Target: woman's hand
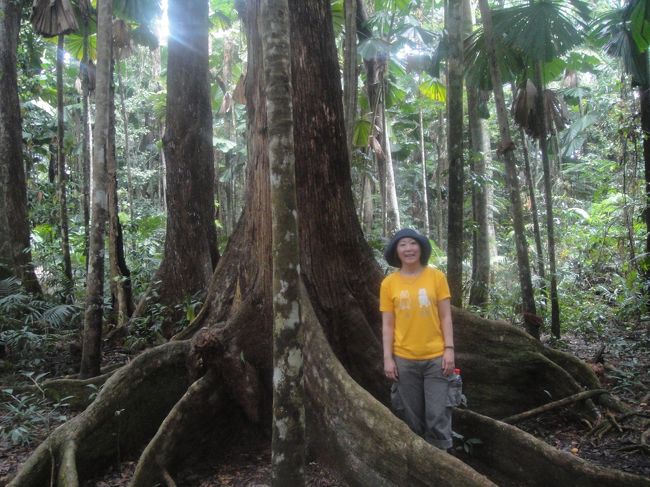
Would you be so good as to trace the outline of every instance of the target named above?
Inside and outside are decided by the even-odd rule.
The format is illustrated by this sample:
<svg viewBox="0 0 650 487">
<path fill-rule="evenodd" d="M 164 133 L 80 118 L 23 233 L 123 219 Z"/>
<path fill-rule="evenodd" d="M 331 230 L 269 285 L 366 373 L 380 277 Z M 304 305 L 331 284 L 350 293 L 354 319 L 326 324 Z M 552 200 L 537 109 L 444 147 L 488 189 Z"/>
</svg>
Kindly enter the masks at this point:
<svg viewBox="0 0 650 487">
<path fill-rule="evenodd" d="M 443 375 L 447 376 L 453 373 L 455 366 L 455 356 L 453 348 L 445 348 L 443 355 L 442 363 Z"/>
<path fill-rule="evenodd" d="M 398 379 L 398 372 L 397 367 L 395 361 L 393 357 L 385 357 L 384 360 L 384 371 L 387 378 L 395 383 Z"/>
</svg>

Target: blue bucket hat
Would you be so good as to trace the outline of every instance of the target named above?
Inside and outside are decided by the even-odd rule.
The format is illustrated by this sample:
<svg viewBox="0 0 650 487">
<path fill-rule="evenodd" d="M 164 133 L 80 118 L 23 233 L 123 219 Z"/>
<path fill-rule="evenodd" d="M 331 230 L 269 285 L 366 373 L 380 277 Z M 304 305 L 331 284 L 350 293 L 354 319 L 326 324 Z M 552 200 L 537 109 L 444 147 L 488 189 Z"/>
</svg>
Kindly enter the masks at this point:
<svg viewBox="0 0 650 487">
<path fill-rule="evenodd" d="M 420 262 L 423 266 L 427 265 L 432 252 L 432 248 L 430 242 L 425 236 L 410 228 L 404 228 L 395 233 L 393 237 L 386 247 L 384 253 L 384 257 L 388 264 L 394 267 L 401 267 L 401 263 L 397 255 L 396 249 L 399 241 L 404 238 L 412 238 L 418 242 L 421 250 Z"/>
</svg>

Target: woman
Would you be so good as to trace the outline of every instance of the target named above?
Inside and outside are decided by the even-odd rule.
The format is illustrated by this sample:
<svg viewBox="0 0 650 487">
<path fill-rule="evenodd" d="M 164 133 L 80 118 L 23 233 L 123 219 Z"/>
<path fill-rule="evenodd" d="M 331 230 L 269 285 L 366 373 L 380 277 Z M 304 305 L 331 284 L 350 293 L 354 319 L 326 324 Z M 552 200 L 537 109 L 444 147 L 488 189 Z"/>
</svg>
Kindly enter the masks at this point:
<svg viewBox="0 0 650 487">
<path fill-rule="evenodd" d="M 440 270 L 427 266 L 431 251 L 431 246 L 427 238 L 412 229 L 403 229 L 397 232 L 386 248 L 384 255 L 389 265 L 400 268 L 395 272 L 390 274 L 382 281 L 380 295 L 380 310 L 382 314 L 382 326 L 385 375 L 393 382 L 391 394 L 394 409 L 412 430 L 431 444 L 441 449 L 448 449 L 452 447 L 451 425 L 451 404 L 448 398 L 450 377 L 454 369 L 454 344 L 450 302 L 450 292 L 445 275 Z"/>
</svg>

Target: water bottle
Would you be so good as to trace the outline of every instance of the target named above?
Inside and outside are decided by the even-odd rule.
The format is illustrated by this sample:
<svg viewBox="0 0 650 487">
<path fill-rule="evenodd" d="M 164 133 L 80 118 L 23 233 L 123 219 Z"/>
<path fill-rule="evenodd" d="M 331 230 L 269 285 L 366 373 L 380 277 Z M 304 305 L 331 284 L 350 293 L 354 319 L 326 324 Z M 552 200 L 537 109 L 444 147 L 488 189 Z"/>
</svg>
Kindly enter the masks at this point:
<svg viewBox="0 0 650 487">
<path fill-rule="evenodd" d="M 449 377 L 449 391 L 448 389 L 449 406 L 456 407 L 463 405 L 464 407 L 466 404 L 466 399 L 462 392 L 462 382 L 461 371 L 459 368 L 455 368 L 453 372 Z"/>
</svg>

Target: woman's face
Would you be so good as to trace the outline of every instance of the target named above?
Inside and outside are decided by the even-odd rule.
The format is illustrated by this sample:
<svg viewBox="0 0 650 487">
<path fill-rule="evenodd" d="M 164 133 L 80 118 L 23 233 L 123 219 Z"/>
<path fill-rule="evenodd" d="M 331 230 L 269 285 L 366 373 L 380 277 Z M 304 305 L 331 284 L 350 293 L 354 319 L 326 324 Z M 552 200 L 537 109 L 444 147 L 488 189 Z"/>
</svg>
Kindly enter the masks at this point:
<svg viewBox="0 0 650 487">
<path fill-rule="evenodd" d="M 416 263 L 420 263 L 421 250 L 418 242 L 414 238 L 406 237 L 399 240 L 397 246 L 397 254 L 398 258 L 402 264 L 402 266 L 407 265 L 412 265 Z"/>
</svg>

